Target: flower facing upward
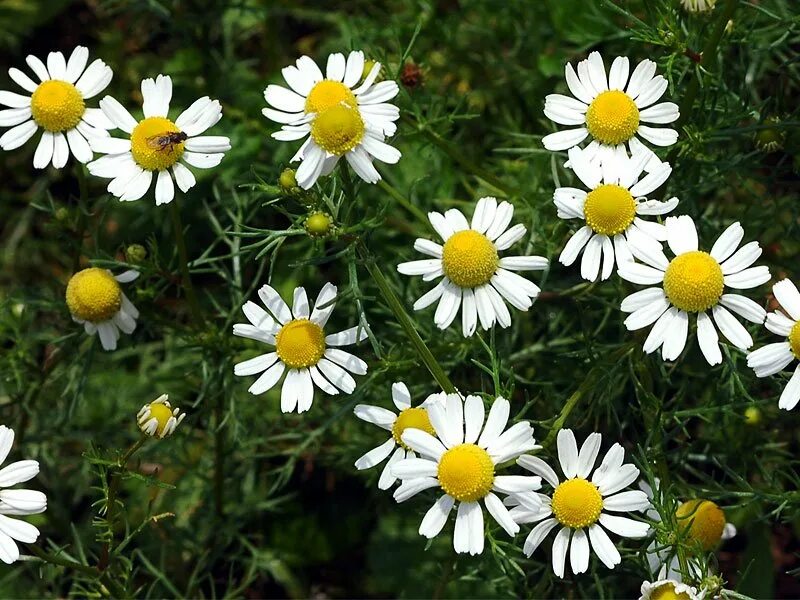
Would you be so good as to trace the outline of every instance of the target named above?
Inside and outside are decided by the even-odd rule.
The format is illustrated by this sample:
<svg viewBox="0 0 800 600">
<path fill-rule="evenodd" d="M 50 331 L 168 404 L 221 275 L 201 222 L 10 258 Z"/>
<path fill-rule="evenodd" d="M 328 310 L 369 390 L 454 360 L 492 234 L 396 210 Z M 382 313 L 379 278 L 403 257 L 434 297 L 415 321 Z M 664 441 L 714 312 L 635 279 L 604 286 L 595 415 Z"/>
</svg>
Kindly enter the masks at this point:
<svg viewBox="0 0 800 600">
<path fill-rule="evenodd" d="M 671 579 L 662 579 L 654 582 L 646 581 L 642 583 L 639 600 L 702 600 L 704 596 L 703 592 L 698 594 L 698 590 L 694 587 L 684 584 L 679 581 Z"/>
<path fill-rule="evenodd" d="M 766 377 L 776 374 L 800 358 L 800 293 L 792 281 L 785 279 L 773 285 L 773 293 L 781 309 L 767 314 L 765 325 L 768 330 L 785 338 L 782 342 L 771 343 L 750 353 L 747 358 L 747 364 L 754 370 L 757 377 Z M 780 409 L 791 410 L 800 402 L 800 363 L 795 368 L 791 377 L 781 394 L 778 405 Z"/>
<path fill-rule="evenodd" d="M 128 139 L 112 138 L 92 140 L 92 146 L 95 151 L 107 155 L 88 164 L 89 172 L 98 177 L 109 179 L 108 191 L 123 201 L 137 200 L 144 196 L 155 178 L 155 199 L 157 205 L 172 202 L 175 193 L 173 179 L 184 193 L 195 185 L 196 179 L 186 165 L 204 169 L 216 167 L 230 148 L 229 137 L 200 135 L 221 120 L 222 110 L 219 101 L 204 97 L 197 100 L 173 121 L 168 116 L 172 94 L 172 82 L 169 76 L 160 75 L 155 79 L 144 79 L 141 84 L 144 118 L 138 122 L 114 97 L 106 96 L 100 103 L 100 107 L 116 128 L 128 134 Z"/>
<path fill-rule="evenodd" d="M 679 0 L 684 9 L 690 12 L 695 13 L 710 12 L 714 7 L 716 3 L 716 0 Z"/>
<path fill-rule="evenodd" d="M 52 164 L 57 169 L 66 165 L 70 152 L 81 164 L 92 160 L 93 154 L 87 139 L 109 136 L 106 130 L 114 127 L 100 109 L 86 107 L 85 101 L 91 99 L 107 87 L 113 76 L 112 70 L 99 58 L 86 67 L 89 55 L 88 48 L 78 46 L 73 50 L 68 61 L 61 52 L 51 52 L 47 59 L 47 66 L 37 57 L 30 55 L 25 60 L 38 79 L 37 83 L 16 67 L 9 69 L 9 76 L 30 95 L 23 95 L 7 91 L 0 91 L 0 106 L 9 106 L 7 110 L 0 110 L 0 127 L 13 127 L 0 138 L 0 149 L 10 150 L 20 147 L 32 137 L 40 128 L 43 132 L 34 155 L 33 163 L 35 168 L 40 169 Z"/>
<path fill-rule="evenodd" d="M 624 322 L 628 330 L 637 330 L 655 323 L 644 344 L 645 353 L 651 353 L 661 347 L 663 360 L 675 360 L 684 349 L 688 334 L 689 314 L 696 314 L 698 344 L 709 365 L 721 364 L 722 357 L 714 324 L 735 347 L 745 350 L 754 343 L 749 333 L 732 315 L 731 311 L 754 323 L 763 323 L 766 313 L 763 308 L 751 300 L 739 294 L 725 294 L 725 287 L 740 289 L 754 288 L 769 280 L 770 276 L 767 266 L 750 267 L 762 253 L 758 242 L 752 241 L 737 249 L 744 236 L 744 230 L 738 222 L 729 226 L 717 240 L 709 252 L 699 251 L 697 232 L 693 220 L 687 216 L 666 218 L 667 244 L 676 257 L 669 261 L 661 250 L 651 251 L 641 257 L 645 264 L 630 262 L 620 266 L 619 273 L 622 278 L 637 284 L 662 284 L 662 287 L 649 288 L 632 294 L 623 300 L 621 310 L 630 314 Z"/>
<path fill-rule="evenodd" d="M 643 510 L 649 506 L 649 500 L 644 492 L 637 490 L 621 491 L 638 479 L 639 471 L 633 464 L 624 464 L 624 449 L 617 443 L 609 449 L 598 468 L 594 469 L 602 439 L 599 433 L 588 435 L 579 452 L 572 430 L 562 430 L 558 432 L 557 443 L 559 462 L 566 480 L 560 481 L 554 470 L 537 456 L 521 456 L 517 461 L 519 465 L 543 477 L 554 489 L 551 497 L 540 494 L 541 506 L 537 511 L 521 505 L 510 510 L 516 523 L 539 523 L 530 532 L 524 544 L 524 553 L 530 557 L 552 530 L 560 526 L 552 547 L 553 572 L 563 579 L 568 550 L 572 572 L 576 574 L 587 572 L 591 547 L 607 568 L 612 569 L 622 561 L 620 555 L 604 529 L 624 537 L 639 538 L 645 536 L 649 528 L 648 524 L 612 514 Z"/>
<path fill-rule="evenodd" d="M 31 480 L 39 473 L 39 463 L 35 460 L 23 460 L 9 464 L 0 470 L 0 559 L 8 565 L 19 559 L 20 555 L 16 542 L 33 543 L 39 538 L 39 530 L 34 526 L 21 520 L 10 518 L 14 516 L 23 516 L 42 513 L 47 509 L 47 498 L 42 492 L 25 489 L 7 489 L 11 486 Z M 6 460 L 14 441 L 14 431 L 4 425 L 0 425 L 0 465 Z"/>
<path fill-rule="evenodd" d="M 420 406 L 412 407 L 410 394 L 405 384 L 401 382 L 392 384 L 392 400 L 399 413 L 377 406 L 359 404 L 354 407 L 355 416 L 362 420 L 376 425 L 390 432 L 388 440 L 365 454 L 356 461 L 355 465 L 358 470 L 368 469 L 378 464 L 391 455 L 380 475 L 378 483 L 379 489 L 389 489 L 397 480 L 392 471 L 392 465 L 401 459 L 417 457 L 415 453 L 403 443 L 402 436 L 407 428 L 419 429 L 433 435 L 435 432 L 429 418 L 427 409 L 432 402 L 444 403 L 444 393 L 432 394 Z"/>
<path fill-rule="evenodd" d="M 173 410 L 169 402 L 167 394 L 163 394 L 155 400 L 143 406 L 137 414 L 137 421 L 141 431 L 147 435 L 161 439 L 170 436 L 184 419 L 186 414 L 181 412 L 176 406 Z"/>
<path fill-rule="evenodd" d="M 348 394 L 354 391 L 356 383 L 348 372 L 364 376 L 367 371 L 367 364 L 355 356 L 338 348 L 364 340 L 367 336 L 366 330 L 360 325 L 335 334 L 325 335 L 324 329 L 335 305 L 337 287 L 327 282 L 321 290 L 313 306 L 310 306 L 305 288 L 295 287 L 292 310 L 269 284 L 264 286 L 257 292 L 268 311 L 249 301 L 242 308 L 250 324 L 235 324 L 233 330 L 234 335 L 259 341 L 275 347 L 273 351 L 236 364 L 234 369 L 235 375 L 244 376 L 262 373 L 247 391 L 255 395 L 269 391 L 287 373 L 281 391 L 281 412 L 306 412 L 312 405 L 315 386 L 330 395 L 336 395 L 340 390 Z"/>
<path fill-rule="evenodd" d="M 408 427 L 401 435 L 401 442 L 421 457 L 401 459 L 392 466 L 392 474 L 403 481 L 393 495 L 398 502 L 403 502 L 425 489 L 438 487 L 443 493 L 425 515 L 419 529 L 419 534 L 431 539 L 441 532 L 454 505 L 458 502 L 453 545 L 457 553 L 481 554 L 484 547 L 484 522 L 481 502 L 500 526 L 512 537 L 520 530 L 496 493 L 511 495 L 533 509 L 538 508 L 538 499 L 534 493 L 541 485 L 541 477 L 495 474 L 500 464 L 539 447 L 535 443 L 532 428 L 528 422 L 518 422 L 504 432 L 510 412 L 510 403 L 501 396 L 495 399 L 484 423 L 485 407 L 481 397 L 470 395 L 464 400 L 457 394 L 448 394 L 444 403 L 435 402 L 428 405 L 427 412 L 434 434 L 425 429 Z"/>
<path fill-rule="evenodd" d="M 646 169 L 649 173 L 661 163 L 653 152 L 640 141 L 639 136 L 657 146 L 670 146 L 676 142 L 678 135 L 674 129 L 651 127 L 642 123 L 665 124 L 677 121 L 679 114 L 678 106 L 671 102 L 656 103 L 669 86 L 667 80 L 662 75 L 655 75 L 656 65 L 653 61 L 646 59 L 638 64 L 630 76 L 629 58 L 616 57 L 607 76 L 603 60 L 599 52 L 592 52 L 587 59 L 577 64 L 577 73 L 570 63 L 566 65 L 566 83 L 574 97 L 552 94 L 547 96 L 544 111 L 546 116 L 559 124 L 579 127 L 561 131 L 545 136 L 542 141 L 546 149 L 554 151 L 567 150 L 580 144 L 587 137 L 593 138 L 586 148 L 588 160 L 603 165 L 619 164 L 629 155 L 646 154 L 649 158 Z"/>
<path fill-rule="evenodd" d="M 304 189 L 310 189 L 320 176 L 329 174 L 342 156 L 362 179 L 374 184 L 382 178 L 372 163 L 373 159 L 394 165 L 401 157 L 400 152 L 383 141 L 396 132 L 395 122 L 399 117 L 399 109 L 386 101 L 395 97 L 400 89 L 395 81 L 376 81 L 381 69 L 380 63 L 375 63 L 366 75 L 364 55 L 362 51 L 352 51 L 346 59 L 340 52 L 328 56 L 325 76 L 311 57 L 303 56 L 296 61 L 296 66 L 286 66 L 281 72 L 290 89 L 277 85 L 268 85 L 264 93 L 265 99 L 272 108 L 265 108 L 262 112 L 268 119 L 282 124 L 282 129 L 271 136 L 281 141 L 306 139 L 291 161 L 302 161 L 296 175 L 298 184 Z"/>
<path fill-rule="evenodd" d="M 470 224 L 459 209 L 450 209 L 443 214 L 431 212 L 428 217 L 434 229 L 444 241 L 443 245 L 424 239 L 416 239 L 414 249 L 434 258 L 403 263 L 396 267 L 400 273 L 407 275 L 422 275 L 424 281 L 441 278 L 439 283 L 415 302 L 414 309 L 421 310 L 439 300 L 433 321 L 441 329 L 449 328 L 461 308 L 463 336 L 472 336 L 479 322 L 484 329 L 488 329 L 496 322 L 505 328 L 512 322 L 504 300 L 519 310 L 527 311 L 541 290 L 538 286 L 513 272 L 521 270 L 541 270 L 547 268 L 547 259 L 537 256 L 500 257 L 498 253 L 507 249 L 525 235 L 527 229 L 521 223 L 509 228 L 515 207 L 504 201 L 498 204 L 494 197 L 485 197 L 478 201 Z"/>
<path fill-rule="evenodd" d="M 134 270 L 128 270 L 115 277 L 108 269 L 92 267 L 75 273 L 68 283 L 66 291 L 66 302 L 74 321 L 83 324 L 87 335 L 98 334 L 103 348 L 108 351 L 116 349 L 120 331 L 130 335 L 135 329 L 139 312 L 123 292 L 119 284 L 134 281 L 140 274 Z"/>
<path fill-rule="evenodd" d="M 671 211 L 679 204 L 676 197 L 666 201 L 650 200 L 644 197 L 659 187 L 670 176 L 671 168 L 667 163 L 663 163 L 639 181 L 648 158 L 645 153 L 640 153 L 631 159 L 624 158 L 619 164 L 621 169 L 602 168 L 596 163 L 587 161 L 586 152 L 573 147 L 569 152 L 571 168 L 589 191 L 568 187 L 555 189 L 554 200 L 560 219 L 582 219 L 586 224 L 571 236 L 558 260 L 565 265 L 572 265 L 582 250 L 581 274 L 583 278 L 593 282 L 599 275 L 605 280 L 613 274 L 614 265 L 632 261 L 633 256 L 642 257 L 653 251 L 661 251 L 661 241 L 666 239 L 666 229 L 662 224 L 644 220 L 642 216 L 662 215 Z"/>
</svg>

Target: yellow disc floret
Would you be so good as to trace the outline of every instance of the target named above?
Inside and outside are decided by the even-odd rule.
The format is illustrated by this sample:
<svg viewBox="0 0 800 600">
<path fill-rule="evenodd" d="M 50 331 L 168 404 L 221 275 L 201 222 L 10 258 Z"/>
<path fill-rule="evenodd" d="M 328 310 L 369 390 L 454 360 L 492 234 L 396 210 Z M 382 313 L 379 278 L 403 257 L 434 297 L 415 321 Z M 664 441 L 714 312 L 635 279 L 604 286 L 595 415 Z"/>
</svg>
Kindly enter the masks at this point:
<svg viewBox="0 0 800 600">
<path fill-rule="evenodd" d="M 60 132 L 73 129 L 80 121 L 85 111 L 84 101 L 81 94 L 73 84 L 58 80 L 49 80 L 40 84 L 33 93 L 31 99 L 31 113 L 35 123 L 49 132 Z"/>
<path fill-rule="evenodd" d="M 617 90 L 601 92 L 591 103 L 586 114 L 586 123 L 588 131 L 595 139 L 604 144 L 615 145 L 631 140 L 638 128 L 639 122 L 639 111 L 633 100 L 624 92 Z"/>
<path fill-rule="evenodd" d="M 317 364 L 325 352 L 324 331 L 316 324 L 307 319 L 296 319 L 287 323 L 281 328 L 276 337 L 276 352 L 281 361 L 287 366 L 294 369 L 306 368 Z"/>
<path fill-rule="evenodd" d="M 672 581 L 667 581 L 650 592 L 649 600 L 690 600 L 690 596 L 687 592 L 683 591 L 678 594 L 675 590 L 675 585 Z"/>
<path fill-rule="evenodd" d="M 633 223 L 636 213 L 636 203 L 632 195 L 626 188 L 613 184 L 604 184 L 589 192 L 585 200 L 584 209 L 585 220 L 595 233 L 611 236 L 622 233 Z"/>
<path fill-rule="evenodd" d="M 702 312 L 717 304 L 723 292 L 724 282 L 722 270 L 718 262 L 708 253 L 701 251 L 690 251 L 678 256 L 670 262 L 665 273 L 664 282 L 664 290 L 672 304 L 676 307 L 687 312 Z"/>
<path fill-rule="evenodd" d="M 555 490 L 551 503 L 551 508 L 555 517 L 562 525 L 575 529 L 587 527 L 595 523 L 599 518 L 603 505 L 602 497 L 597 487 L 586 479 L 574 478 L 561 483 Z"/>
<path fill-rule="evenodd" d="M 179 133 L 180 129 L 169 119 L 162 117 L 150 117 L 142 120 L 134 129 L 131 135 L 131 153 L 136 163 L 144 169 L 151 171 L 160 171 L 168 169 L 180 159 L 184 152 L 185 142 L 175 142 L 159 141 L 170 134 Z"/>
<path fill-rule="evenodd" d="M 357 108 L 353 108 L 343 102 L 320 112 L 311 125 L 311 135 L 316 144 L 331 154 L 340 156 L 356 147 L 364 137 L 365 125 Z"/>
<path fill-rule="evenodd" d="M 720 541 L 725 527 L 726 521 L 723 511 L 712 501 L 700 499 L 694 499 L 683 503 L 679 506 L 676 512 L 679 528 L 686 531 L 687 537 L 690 543 L 698 546 L 704 551 L 709 551 L 715 548 Z"/>
<path fill-rule="evenodd" d="M 157 422 L 156 435 L 161 436 L 170 419 L 173 415 L 171 407 L 163 403 L 152 403 L 148 406 L 150 414 L 149 419 L 156 419 Z"/>
<path fill-rule="evenodd" d="M 352 108 L 356 108 L 358 104 L 354 95 L 350 89 L 341 82 L 328 80 L 324 80 L 317 83 L 312 89 L 308 95 L 305 104 L 305 113 L 320 113 L 328 109 L 343 103 Z"/>
<path fill-rule="evenodd" d="M 392 436 L 397 443 L 408 450 L 410 450 L 402 440 L 402 436 L 406 429 L 419 429 L 428 433 L 434 435 L 435 431 L 430 422 L 426 408 L 414 407 L 402 410 L 392 426 Z"/>
<path fill-rule="evenodd" d="M 71 314 L 84 321 L 95 323 L 108 321 L 120 310 L 122 293 L 119 285 L 109 271 L 99 268 L 87 268 L 73 275 L 67 286 L 66 293 L 66 301 Z"/>
<path fill-rule="evenodd" d="M 453 234 L 443 246 L 442 267 L 445 275 L 455 284 L 464 288 L 471 288 L 483 285 L 489 282 L 498 268 L 499 259 L 496 247 L 486 236 L 472 229 L 466 229 Z"/>
<path fill-rule="evenodd" d="M 800 358 L 800 321 L 795 323 L 790 331 L 788 338 L 792 352 L 796 358 Z"/>
<path fill-rule="evenodd" d="M 494 464 L 486 451 L 475 444 L 461 444 L 446 451 L 441 457 L 438 468 L 438 479 L 442 489 L 450 496 L 461 502 L 473 502 L 486 496 L 491 490 L 494 480 Z"/>
</svg>

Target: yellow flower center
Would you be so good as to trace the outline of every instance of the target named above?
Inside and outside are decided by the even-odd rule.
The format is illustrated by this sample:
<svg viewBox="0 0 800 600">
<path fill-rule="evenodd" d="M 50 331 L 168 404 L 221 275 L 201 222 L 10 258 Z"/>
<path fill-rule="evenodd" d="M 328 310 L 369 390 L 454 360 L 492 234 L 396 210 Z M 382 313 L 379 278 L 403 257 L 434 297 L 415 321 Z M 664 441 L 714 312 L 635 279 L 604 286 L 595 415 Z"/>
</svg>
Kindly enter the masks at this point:
<svg viewBox="0 0 800 600">
<path fill-rule="evenodd" d="M 796 358 L 800 358 L 800 320 L 793 325 L 793 326 L 789 334 L 788 339 L 791 349 L 793 353 Z"/>
<path fill-rule="evenodd" d="M 676 514 L 679 528 L 686 531 L 688 540 L 706 552 L 714 549 L 721 539 L 726 521 L 723 511 L 712 501 L 700 499 L 694 499 L 683 503 L 677 509 Z"/>
<path fill-rule="evenodd" d="M 496 247 L 486 236 L 474 230 L 468 229 L 454 233 L 443 246 L 442 267 L 445 274 L 453 283 L 464 288 L 471 288 L 487 284 L 498 268 L 499 259 Z"/>
<path fill-rule="evenodd" d="M 486 496 L 492 488 L 494 477 L 494 464 L 486 451 L 474 444 L 461 444 L 446 451 L 441 457 L 438 468 L 438 479 L 442 489 L 450 496 L 461 502 L 473 502 Z"/>
<path fill-rule="evenodd" d="M 156 431 L 156 435 L 161 436 L 169 420 L 172 416 L 172 409 L 164 404 L 165 403 L 153 403 L 149 405 L 150 415 L 149 419 L 155 418 L 158 424 Z"/>
<path fill-rule="evenodd" d="M 68 283 L 66 291 L 66 302 L 71 313 L 80 319 L 94 323 L 108 321 L 119 311 L 121 304 L 121 290 L 119 284 L 107 270 L 99 268 L 87 268 L 73 275 Z"/>
<path fill-rule="evenodd" d="M 402 434 L 409 428 L 422 430 L 432 435 L 435 435 L 435 431 L 430 422 L 426 409 L 418 407 L 404 409 L 399 414 L 392 427 L 392 435 L 395 441 L 406 450 L 410 450 L 402 440 Z"/>
<path fill-rule="evenodd" d="M 650 593 L 650 600 L 690 600 L 690 595 L 686 592 L 675 593 L 675 584 L 671 582 L 665 582 Z"/>
<path fill-rule="evenodd" d="M 317 83 L 308 94 L 305 105 L 305 113 L 320 113 L 335 106 L 343 103 L 353 108 L 357 108 L 357 101 L 351 90 L 341 82 L 328 80 L 324 80 Z"/>
<path fill-rule="evenodd" d="M 332 218 L 327 213 L 321 212 L 314 212 L 307 217 L 304 224 L 305 228 L 309 235 L 314 236 L 324 236 L 330 232 L 333 224 Z"/>
<path fill-rule="evenodd" d="M 365 126 L 358 110 L 344 103 L 340 103 L 319 113 L 315 118 L 311 126 L 311 135 L 317 145 L 331 154 L 339 156 L 351 150 L 359 144 L 364 137 Z"/>
<path fill-rule="evenodd" d="M 165 170 L 172 166 L 180 159 L 184 152 L 185 142 L 173 142 L 168 139 L 169 134 L 180 133 L 180 129 L 169 119 L 162 117 L 150 117 L 142 120 L 134 129 L 131 135 L 131 152 L 136 163 L 144 169 L 151 171 L 160 171 Z"/>
<path fill-rule="evenodd" d="M 601 92 L 591 103 L 586 114 L 586 122 L 589 133 L 597 140 L 604 144 L 615 145 L 631 140 L 638 128 L 639 122 L 639 111 L 631 97 L 619 90 Z"/>
<path fill-rule="evenodd" d="M 574 478 L 559 484 L 552 497 L 551 508 L 555 517 L 562 525 L 575 529 L 587 527 L 595 523 L 599 518 L 603 505 L 602 496 L 595 485 L 583 478 Z"/>
<path fill-rule="evenodd" d="M 323 330 L 316 324 L 307 319 L 296 319 L 287 323 L 281 328 L 276 337 L 276 352 L 281 361 L 287 366 L 294 369 L 306 368 L 317 364 L 322 357 L 326 348 Z"/>
<path fill-rule="evenodd" d="M 595 233 L 611 236 L 624 232 L 634 220 L 636 212 L 636 204 L 634 198 L 627 189 L 615 184 L 605 184 L 594 189 L 587 195 L 584 206 L 585 220 Z"/>
<path fill-rule="evenodd" d="M 84 100 L 81 94 L 73 84 L 58 80 L 49 80 L 40 84 L 33 93 L 31 99 L 31 112 L 35 123 L 49 132 L 59 132 L 73 129 L 80 122 L 85 110 Z"/>
<path fill-rule="evenodd" d="M 718 262 L 708 253 L 701 251 L 691 251 L 678 256 L 671 261 L 666 270 L 664 280 L 664 290 L 672 304 L 676 307 L 687 312 L 702 312 L 717 304 L 723 292 L 724 283 L 722 270 Z"/>
</svg>

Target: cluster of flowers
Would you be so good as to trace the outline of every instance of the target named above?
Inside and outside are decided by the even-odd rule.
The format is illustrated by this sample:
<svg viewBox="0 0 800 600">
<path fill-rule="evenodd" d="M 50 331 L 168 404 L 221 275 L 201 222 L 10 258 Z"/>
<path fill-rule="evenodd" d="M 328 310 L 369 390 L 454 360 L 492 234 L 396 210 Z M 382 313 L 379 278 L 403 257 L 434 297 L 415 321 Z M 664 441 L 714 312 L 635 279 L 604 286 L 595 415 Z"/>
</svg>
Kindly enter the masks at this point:
<svg viewBox="0 0 800 600">
<path fill-rule="evenodd" d="M 566 84 L 572 96 L 553 94 L 546 98 L 545 115 L 568 129 L 545 136 L 542 143 L 551 151 L 567 151 L 567 164 L 583 186 L 558 188 L 553 197 L 559 218 L 583 220 L 558 259 L 571 266 L 582 252 L 580 275 L 587 280 L 608 279 L 615 272 L 632 283 L 654 286 L 629 295 L 621 304 L 629 331 L 653 326 L 643 346 L 648 354 L 660 349 L 664 360 L 676 360 L 687 343 L 690 315 L 695 315 L 699 347 L 710 365 L 722 362 L 718 332 L 743 351 L 753 346 L 752 338 L 731 312 L 787 338 L 750 354 L 747 361 L 759 377 L 775 374 L 800 355 L 800 293 L 788 279 L 774 285 L 774 295 L 787 312 L 767 312 L 747 297 L 724 290 L 756 288 L 770 279 L 768 268 L 752 266 L 762 252 L 757 242 L 741 244 L 745 232 L 737 222 L 726 229 L 708 252 L 700 251 L 695 224 L 689 216 L 670 216 L 662 223 L 652 218 L 670 213 L 679 205 L 676 197 L 661 201 L 647 198 L 665 183 L 673 170 L 646 145 L 669 146 L 677 141 L 677 130 L 651 126 L 673 123 L 680 115 L 674 102 L 658 102 L 669 86 L 652 61 L 644 60 L 631 71 L 628 58 L 616 57 L 607 73 L 601 54 L 594 52 L 576 68 L 566 65 Z M 357 405 L 355 416 L 391 432 L 391 438 L 356 461 L 359 470 L 387 461 L 377 485 L 385 490 L 400 482 L 393 495 L 399 503 L 431 487 L 442 492 L 422 521 L 419 532 L 430 539 L 441 532 L 457 502 L 453 545 L 456 552 L 479 554 L 484 546 L 483 506 L 511 537 L 525 524 L 536 523 L 525 540 L 524 551 L 530 556 L 553 529 L 559 528 L 552 545 L 553 572 L 563 578 L 567 555 L 574 574 L 587 571 L 591 549 L 609 569 L 622 561 L 607 532 L 638 539 L 653 532 L 650 524 L 618 514 L 645 511 L 652 505 L 646 491 L 626 489 L 639 479 L 639 468 L 624 462 L 624 448 L 614 443 L 597 466 L 602 435 L 591 433 L 579 448 L 570 429 L 557 432 L 557 452 L 563 479 L 538 455 L 531 425 L 523 420 L 508 427 L 511 405 L 502 396 L 492 399 L 487 417 L 481 396 L 437 393 L 413 407 L 407 386 L 396 382 L 391 395 L 398 413 L 379 406 Z M 164 75 L 142 81 L 143 119 L 138 121 L 116 100 L 106 95 L 95 110 L 84 103 L 107 87 L 112 71 L 99 59 L 86 68 L 89 52 L 79 46 L 66 61 L 59 52 L 49 54 L 46 65 L 31 55 L 27 61 L 40 83 L 14 68 L 8 73 L 30 96 L 0 91 L 0 125 L 13 127 L 0 138 L 0 147 L 7 150 L 21 146 L 41 128 L 43 132 L 34 156 L 34 167 L 64 167 L 70 152 L 96 176 L 111 179 L 107 190 L 122 200 L 139 200 L 155 181 L 155 204 L 169 203 L 174 197 L 173 179 L 184 193 L 196 183 L 189 167 L 214 168 L 231 145 L 227 137 L 200 135 L 221 119 L 220 102 L 203 96 L 173 121 L 168 118 L 172 81 Z M 281 71 L 289 87 L 267 86 L 265 116 L 282 126 L 272 137 L 285 141 L 305 139 L 295 156 L 298 186 L 308 190 L 343 158 L 364 181 L 375 184 L 381 177 L 372 162 L 396 163 L 402 155 L 385 141 L 396 132 L 398 85 L 392 81 L 378 81 L 381 66 L 359 52 L 329 55 L 325 73 L 306 55 Z M 413 247 L 430 258 L 398 264 L 399 273 L 440 281 L 413 305 L 418 311 L 437 303 L 433 321 L 441 329 L 448 329 L 460 312 L 462 335 L 512 323 L 508 306 L 527 312 L 541 289 L 515 272 L 548 268 L 543 256 L 499 256 L 527 234 L 523 224 L 511 225 L 515 207 L 487 196 L 477 202 L 470 221 L 457 209 L 427 215 L 442 244 L 418 238 Z M 367 338 L 365 322 L 332 335 L 324 332 L 338 293 L 335 286 L 327 282 L 311 305 L 304 287 L 295 288 L 291 308 L 273 287 L 265 285 L 257 292 L 264 306 L 249 301 L 242 307 L 248 323 L 234 325 L 233 334 L 268 344 L 274 350 L 235 365 L 236 376 L 259 375 L 248 391 L 261 395 L 282 381 L 281 411 L 308 411 L 317 388 L 330 395 L 352 393 L 368 364 L 340 348 Z M 139 276 L 134 270 L 115 276 L 106 269 L 90 268 L 74 274 L 67 287 L 66 300 L 72 316 L 109 351 L 115 349 L 120 333 L 132 333 L 139 313 L 119 287 Z M 724 513 L 710 501 L 688 501 L 677 510 L 704 549 L 712 549 L 726 531 Z M 143 432 L 161 437 L 170 434 L 184 417 L 162 397 L 143 408 L 138 417 Z M 800 376 L 796 371 L 780 400 L 781 408 L 793 408 L 800 399 Z M 642 586 L 647 597 L 668 583 L 676 594 L 697 595 L 697 591 L 670 579 Z M 512 460 L 533 475 L 495 475 Z M 670 573 L 670 556 L 653 551 L 662 573 Z M 6 531 L 0 519 L 0 531 L 26 542 L 33 532 Z M 0 509 L 19 510 L 0 493 Z M 0 536 L 4 560 L 15 555 Z M 118 128 L 128 137 L 110 138 L 108 130 Z M 674 258 L 666 258 L 664 241 Z"/>
</svg>

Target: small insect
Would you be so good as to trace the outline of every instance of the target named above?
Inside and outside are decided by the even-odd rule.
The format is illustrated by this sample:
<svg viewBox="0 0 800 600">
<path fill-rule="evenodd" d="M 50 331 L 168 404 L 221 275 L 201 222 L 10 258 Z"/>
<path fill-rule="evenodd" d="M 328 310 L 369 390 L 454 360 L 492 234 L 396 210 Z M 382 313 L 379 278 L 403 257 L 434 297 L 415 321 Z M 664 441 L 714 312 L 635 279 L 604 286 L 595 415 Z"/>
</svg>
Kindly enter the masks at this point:
<svg viewBox="0 0 800 600">
<path fill-rule="evenodd" d="M 146 139 L 147 147 L 154 150 L 162 151 L 172 151 L 175 146 L 186 141 L 188 137 L 186 133 L 181 131 L 175 132 L 167 132 L 151 136 Z"/>
</svg>

